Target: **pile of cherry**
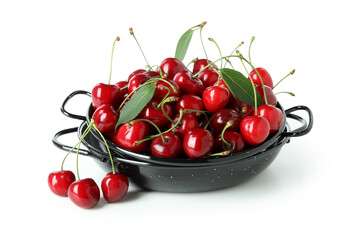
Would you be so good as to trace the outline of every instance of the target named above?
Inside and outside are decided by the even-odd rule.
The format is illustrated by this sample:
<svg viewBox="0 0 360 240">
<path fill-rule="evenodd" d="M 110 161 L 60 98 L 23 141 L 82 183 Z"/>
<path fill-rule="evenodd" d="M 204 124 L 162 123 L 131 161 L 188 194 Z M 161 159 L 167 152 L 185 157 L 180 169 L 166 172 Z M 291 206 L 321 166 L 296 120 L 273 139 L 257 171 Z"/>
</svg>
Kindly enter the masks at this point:
<svg viewBox="0 0 360 240">
<path fill-rule="evenodd" d="M 273 91 L 274 85 L 270 75 L 263 67 L 256 68 L 238 52 L 230 57 L 237 57 L 251 65 L 252 70 L 248 75 L 248 79 L 252 87 L 255 104 L 251 105 L 245 104 L 224 79 L 222 75 L 223 60 L 229 60 L 223 57 L 213 62 L 208 59 L 195 59 L 187 66 L 180 60 L 176 58 L 166 58 L 158 65 L 133 71 L 126 80 L 111 84 L 111 70 L 108 84 L 99 83 L 92 90 L 92 104 L 94 111 L 91 121 L 80 140 L 69 152 L 64 159 L 60 171 L 51 173 L 48 178 L 49 187 L 56 195 L 67 196 L 77 205 L 84 208 L 93 208 L 100 200 L 100 190 L 95 181 L 90 178 L 80 179 L 78 168 L 78 152 L 76 158 L 77 180 L 71 171 L 63 170 L 64 161 L 71 151 L 77 147 L 78 151 L 82 140 L 93 128 L 101 136 L 107 148 L 112 165 L 112 172 L 108 173 L 102 181 L 101 188 L 103 196 L 108 202 L 116 202 L 122 199 L 128 191 L 129 182 L 126 176 L 115 171 L 111 153 L 107 144 L 107 140 L 134 152 L 166 158 L 191 158 L 200 158 L 226 155 L 232 153 L 236 153 L 263 143 L 270 135 L 278 130 L 283 120 L 283 112 L 276 107 L 277 99 Z M 260 96 L 263 104 L 259 106 L 256 101 L 256 95 Z M 221 60 L 221 69 L 215 64 Z M 116 41 L 121 40 L 117 37 L 113 45 L 113 50 Z M 202 28 L 205 24 L 196 26 Z"/>
</svg>

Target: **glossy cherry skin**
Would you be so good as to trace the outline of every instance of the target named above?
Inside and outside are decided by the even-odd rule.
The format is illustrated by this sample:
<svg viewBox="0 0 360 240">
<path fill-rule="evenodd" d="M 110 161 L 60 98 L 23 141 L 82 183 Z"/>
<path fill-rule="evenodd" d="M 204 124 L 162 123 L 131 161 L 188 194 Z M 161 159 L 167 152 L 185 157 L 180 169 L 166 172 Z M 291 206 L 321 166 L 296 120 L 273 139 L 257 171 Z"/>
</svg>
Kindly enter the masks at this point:
<svg viewBox="0 0 360 240">
<path fill-rule="evenodd" d="M 239 132 L 239 128 L 240 124 L 242 118 L 240 113 L 234 110 L 225 108 L 220 110 L 215 113 L 212 119 L 212 126 L 215 133 L 217 134 L 221 133 L 223 129 L 228 121 L 232 120 L 234 121 L 233 125 L 228 128 L 228 130 L 235 131 Z"/>
<path fill-rule="evenodd" d="M 199 72 L 201 70 L 213 62 L 209 61 L 211 60 L 204 59 L 201 59 L 197 60 L 194 64 L 193 69 L 193 73 L 195 74 Z"/>
<path fill-rule="evenodd" d="M 205 89 L 202 95 L 203 102 L 206 109 L 207 110 L 211 112 L 215 112 L 222 109 L 228 104 L 230 97 L 230 93 L 228 89 L 223 87 L 217 86 L 210 86 Z"/>
<path fill-rule="evenodd" d="M 224 135 L 224 139 L 231 145 L 230 148 L 225 144 L 221 137 L 221 134 L 218 135 L 215 140 L 215 146 L 216 152 L 229 151 L 231 152 L 229 153 L 235 153 L 243 151 L 245 148 L 245 140 L 241 134 L 237 132 L 233 131 L 225 131 Z"/>
<path fill-rule="evenodd" d="M 204 109 L 204 107 L 203 100 L 198 96 L 193 95 L 189 94 L 184 94 L 186 95 L 182 95 L 177 102 L 175 108 L 177 113 L 181 109 L 187 109 L 203 111 Z M 196 114 L 194 113 L 193 115 L 195 116 Z"/>
<path fill-rule="evenodd" d="M 246 104 L 239 100 L 237 101 L 236 102 L 235 98 L 230 98 L 229 105 L 228 103 L 227 108 L 232 109 L 236 111 L 241 114 L 242 117 L 251 116 L 253 115 L 254 111 L 254 107 L 251 106 Z"/>
<path fill-rule="evenodd" d="M 94 113 L 92 117 L 94 119 L 94 123 L 101 133 L 105 134 L 110 133 L 114 133 L 115 129 L 118 119 L 118 114 L 112 105 L 106 104 L 104 104 L 97 108 Z"/>
<path fill-rule="evenodd" d="M 268 86 L 264 85 L 265 91 L 267 98 L 268 104 L 271 105 L 276 106 L 277 104 L 277 99 L 271 88 Z M 261 85 L 257 85 L 256 88 L 259 94 L 262 99 L 262 100 L 265 105 L 264 93 L 263 89 Z"/>
<path fill-rule="evenodd" d="M 134 76 L 133 76 L 129 82 L 128 87 L 128 94 L 132 93 L 135 90 L 142 84 L 149 80 L 151 78 L 145 73 L 140 73 Z"/>
<path fill-rule="evenodd" d="M 107 202 L 112 203 L 120 201 L 126 194 L 128 192 L 129 184 L 128 178 L 124 174 L 118 173 L 109 172 L 103 179 L 101 183 L 101 188 L 103 195 L 104 198 Z"/>
<path fill-rule="evenodd" d="M 92 100 L 93 108 L 96 109 L 102 105 L 105 104 L 109 104 L 113 106 L 116 110 L 119 107 L 122 101 L 124 95 L 120 89 L 117 85 L 111 85 L 100 83 L 99 82 L 92 90 Z"/>
<path fill-rule="evenodd" d="M 257 108 L 258 114 L 258 115 L 263 117 L 267 119 L 270 125 L 270 133 L 276 132 L 280 127 L 282 123 L 283 119 L 283 115 L 280 109 L 274 106 L 270 105 L 262 105 Z"/>
<path fill-rule="evenodd" d="M 259 116 L 249 116 L 242 119 L 240 125 L 240 132 L 241 134 L 244 138 L 246 142 L 252 145 L 257 145 L 265 141 L 269 134 L 270 130 L 270 125 L 268 121 L 263 117 L 258 115 Z"/>
<path fill-rule="evenodd" d="M 171 132 L 168 133 L 162 134 L 166 141 L 164 143 L 160 136 L 154 139 L 151 144 L 151 152 L 153 156 L 163 157 L 170 158 L 175 158 L 179 156 L 182 152 L 182 143 L 180 138 L 175 134 Z"/>
<path fill-rule="evenodd" d="M 125 96 L 128 92 L 127 85 L 128 87 L 128 82 L 126 81 L 122 81 L 118 82 L 114 85 L 116 85 L 120 88 L 121 92 L 122 97 L 123 95 L 122 101 L 124 100 Z"/>
<path fill-rule="evenodd" d="M 158 101 L 151 100 L 144 108 L 139 114 L 140 118 L 144 118 L 150 120 L 154 123 L 160 128 L 169 124 L 170 121 L 166 118 L 162 110 L 163 109 L 156 107 L 158 106 L 160 102 Z M 164 106 L 164 110 L 167 115 L 171 118 L 172 116 L 172 109 L 169 104 L 165 103 Z"/>
<path fill-rule="evenodd" d="M 64 170 L 62 171 L 58 171 L 50 173 L 48 177 L 48 183 L 49 187 L 54 194 L 61 196 L 68 196 L 68 189 L 71 184 L 76 180 L 75 176 L 72 171 Z"/>
<path fill-rule="evenodd" d="M 160 67 L 162 70 L 163 74 L 166 74 L 166 77 L 171 79 L 180 71 L 186 69 L 186 67 L 182 62 L 175 58 L 166 58 L 161 62 Z M 160 70 L 157 70 L 158 74 L 160 75 Z"/>
<path fill-rule="evenodd" d="M 173 131 L 178 135 L 182 137 L 183 138 L 186 132 L 191 129 L 200 127 L 199 126 L 199 124 L 196 118 L 193 114 L 183 114 L 183 116 L 179 124 Z M 173 119 L 173 120 L 175 123 L 178 122 L 180 116 L 178 113 Z M 171 129 L 174 125 L 174 123 L 170 123 L 170 127 Z"/>
<path fill-rule="evenodd" d="M 143 142 L 135 146 L 135 142 L 143 139 L 150 134 L 150 129 L 149 124 L 143 121 L 137 121 L 139 122 L 135 122 L 131 127 L 129 123 L 127 123 L 123 124 L 119 129 L 115 135 L 113 136 L 112 141 L 113 142 L 119 146 L 135 152 L 142 152 L 146 150 L 148 145 L 147 146 L 147 142 Z"/>
<path fill-rule="evenodd" d="M 86 179 L 77 180 L 71 184 L 68 190 L 68 195 L 72 202 L 74 203 L 78 206 L 84 208 L 92 208 L 96 206 L 100 199 L 100 190 L 99 188 L 94 180 L 90 178 L 86 178 Z"/>
<path fill-rule="evenodd" d="M 202 128 L 193 128 L 195 129 L 188 130 L 185 135 L 183 141 L 183 148 L 186 154 L 189 158 L 201 158 L 211 153 L 211 151 L 214 145 L 214 138 L 210 131 Z"/>
<path fill-rule="evenodd" d="M 200 73 L 199 72 L 198 78 L 202 81 L 205 88 L 211 86 L 212 86 L 217 83 L 219 77 L 218 73 L 213 70 L 209 69 L 205 69 L 205 70 Z"/>
<path fill-rule="evenodd" d="M 129 75 L 128 78 L 128 83 L 132 78 L 132 77 L 136 76 L 136 75 L 141 73 L 145 73 L 148 72 L 144 69 L 139 69 L 137 70 L 136 70 Z"/>
<path fill-rule="evenodd" d="M 153 100 L 157 100 L 160 101 L 168 94 L 167 98 L 168 97 L 172 97 L 170 96 L 179 97 L 180 95 L 180 88 L 177 83 L 170 79 L 166 78 L 164 79 L 169 82 L 174 87 L 176 91 L 166 82 L 161 80 L 156 83 L 156 87 L 155 92 L 153 98 Z M 170 91 L 170 92 L 167 90 L 168 88 Z"/>
<path fill-rule="evenodd" d="M 175 75 L 173 79 L 178 85 L 183 95 L 184 94 L 189 94 L 198 95 L 200 96 L 204 89 L 204 85 L 203 85 L 202 81 L 195 77 L 194 79 L 192 73 L 188 70 L 181 70 Z"/>
<path fill-rule="evenodd" d="M 268 86 L 271 88 L 273 88 L 273 82 L 271 77 L 267 70 L 263 68 L 259 67 L 260 68 L 256 68 L 260 75 L 264 85 Z M 250 82 L 252 78 L 254 84 L 258 85 L 262 85 L 261 81 L 259 76 L 255 70 L 252 70 L 249 75 L 250 75 L 249 80 Z"/>
</svg>

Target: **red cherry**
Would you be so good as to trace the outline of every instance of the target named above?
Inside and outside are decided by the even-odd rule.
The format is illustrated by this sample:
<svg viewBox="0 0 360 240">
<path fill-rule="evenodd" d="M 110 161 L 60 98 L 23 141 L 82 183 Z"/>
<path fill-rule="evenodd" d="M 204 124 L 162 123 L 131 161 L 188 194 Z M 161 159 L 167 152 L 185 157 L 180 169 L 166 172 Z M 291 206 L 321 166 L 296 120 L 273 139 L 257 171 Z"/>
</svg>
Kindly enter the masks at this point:
<svg viewBox="0 0 360 240">
<path fill-rule="evenodd" d="M 182 94 L 186 94 L 201 95 L 204 89 L 204 86 L 202 82 L 198 78 L 194 78 L 192 77 L 192 73 L 188 70 L 181 70 L 175 75 L 173 79 L 178 85 L 182 93 Z"/>
<path fill-rule="evenodd" d="M 151 78 L 145 73 L 141 73 L 132 77 L 130 81 L 129 80 L 128 89 L 128 94 L 132 93 L 132 92 L 142 84 L 149 80 Z"/>
<path fill-rule="evenodd" d="M 113 136 L 112 141 L 119 146 L 135 152 L 142 152 L 146 150 L 147 146 L 147 142 L 143 142 L 135 146 L 135 142 L 138 141 L 142 140 L 147 136 L 148 136 L 150 132 L 150 129 L 149 124 L 143 121 L 139 121 L 131 125 L 128 123 L 123 124 L 119 129 L 115 135 Z"/>
<path fill-rule="evenodd" d="M 137 70 L 136 70 L 129 75 L 128 78 L 128 83 L 130 81 L 132 77 L 136 76 L 138 74 L 148 72 L 144 69 L 139 69 Z"/>
<path fill-rule="evenodd" d="M 240 130 L 241 134 L 245 139 L 246 142 L 252 145 L 257 145 L 265 141 L 269 134 L 270 129 L 270 125 L 269 123 L 264 117 L 260 116 L 249 116 L 242 119 L 240 125 Z"/>
<path fill-rule="evenodd" d="M 205 88 L 213 85 L 217 83 L 219 77 L 218 73 L 213 70 L 209 69 L 207 69 L 198 74 L 198 78 L 202 81 Z"/>
<path fill-rule="evenodd" d="M 245 147 L 245 140 L 241 134 L 237 132 L 233 131 L 225 131 L 223 136 L 226 141 L 230 144 L 230 147 L 228 147 L 222 139 L 221 136 L 221 134 L 217 136 L 217 138 L 215 140 L 215 146 L 216 152 L 230 151 L 230 153 L 234 153 L 243 151 Z"/>
<path fill-rule="evenodd" d="M 268 103 L 270 105 L 276 106 L 277 102 L 277 99 L 271 88 L 268 86 L 264 85 L 265 90 Z M 259 94 L 262 99 L 262 100 L 265 105 L 264 93 L 263 89 L 261 85 L 257 85 L 256 88 Z"/>
<path fill-rule="evenodd" d="M 260 75 L 264 85 L 268 86 L 271 88 L 273 88 L 273 82 L 271 77 L 267 70 L 264 69 L 264 68 L 258 67 L 260 68 L 256 68 Z M 250 82 L 251 80 L 252 79 L 254 84 L 258 85 L 262 85 L 261 81 L 259 77 L 259 76 L 255 70 L 252 70 L 249 75 L 250 75 L 249 80 Z M 250 78 L 251 76 L 251 79 Z"/>
<path fill-rule="evenodd" d="M 48 177 L 48 184 L 52 192 L 60 196 L 67 196 L 68 194 L 68 189 L 71 184 L 72 183 L 76 180 L 74 175 L 73 172 L 66 170 L 62 170 L 64 171 L 58 171 L 50 173 Z"/>
<path fill-rule="evenodd" d="M 158 106 L 160 102 L 158 101 L 151 100 L 144 108 L 140 113 L 140 118 L 144 118 L 150 120 L 160 128 L 169 124 L 169 121 L 164 114 L 161 108 L 162 107 L 156 107 Z M 164 106 L 164 110 L 167 115 L 171 118 L 172 116 L 172 109 L 169 104 L 165 103 Z"/>
<path fill-rule="evenodd" d="M 193 128 L 195 129 L 188 130 L 185 135 L 183 141 L 183 148 L 188 157 L 193 158 L 200 158 L 205 156 L 208 155 L 211 151 L 213 147 L 214 143 L 214 138 L 210 131 L 202 128 Z"/>
<path fill-rule="evenodd" d="M 214 114 L 212 121 L 212 126 L 215 133 L 217 134 L 221 133 L 223 129 L 228 121 L 233 120 L 234 122 L 232 126 L 228 128 L 229 130 L 239 132 L 240 124 L 242 118 L 240 113 L 234 110 L 230 109 L 221 109 Z"/>
<path fill-rule="evenodd" d="M 251 116 L 253 115 L 254 111 L 254 107 L 251 106 L 246 104 L 239 100 L 237 101 L 236 102 L 235 98 L 230 98 L 229 105 L 228 103 L 227 108 L 232 109 L 236 111 L 241 114 L 242 117 Z"/>
<path fill-rule="evenodd" d="M 194 64 L 193 69 L 193 73 L 195 74 L 199 72 L 201 70 L 213 62 L 209 61 L 211 60 L 204 59 L 201 59 L 197 60 Z"/>
<path fill-rule="evenodd" d="M 121 101 L 123 101 L 128 93 L 128 89 L 124 87 L 128 86 L 128 82 L 126 81 L 121 81 L 119 82 L 118 82 L 114 85 L 116 85 L 120 88 L 121 92 L 121 94 L 123 97 Z"/>
<path fill-rule="evenodd" d="M 180 71 L 186 69 L 186 67 L 182 62 L 175 58 L 165 58 L 160 65 L 161 71 L 162 69 L 163 74 L 166 74 L 166 77 L 171 79 Z M 160 70 L 158 70 L 158 74 L 160 75 Z"/>
<path fill-rule="evenodd" d="M 270 133 L 276 132 L 280 127 L 282 123 L 283 117 L 283 115 L 280 109 L 274 106 L 270 105 L 262 105 L 257 108 L 258 114 L 258 115 L 263 117 L 267 119 L 270 125 Z"/>
<path fill-rule="evenodd" d="M 177 134 L 182 137 L 184 137 L 185 133 L 189 130 L 194 128 L 198 128 L 199 126 L 199 124 L 195 116 L 191 114 L 184 114 L 179 124 L 174 130 L 175 134 Z M 178 122 L 180 115 L 181 114 L 177 114 L 173 119 L 173 120 L 175 123 Z M 174 125 L 174 123 L 170 123 L 170 127 L 171 129 Z"/>
<path fill-rule="evenodd" d="M 115 85 L 111 85 L 100 83 L 99 82 L 92 90 L 92 100 L 93 108 L 96 109 L 102 105 L 105 104 L 109 104 L 113 106 L 116 110 L 119 107 L 122 101 L 124 94 L 123 96 L 122 92 L 119 87 Z"/>
<path fill-rule="evenodd" d="M 101 185 L 101 187 L 104 199 L 108 202 L 113 203 L 118 201 L 122 199 L 126 194 L 128 192 L 129 184 L 128 178 L 123 174 L 110 172 L 103 179 Z"/>
<path fill-rule="evenodd" d="M 181 154 L 182 150 L 182 143 L 179 137 L 173 133 L 169 132 L 162 135 L 164 136 L 165 142 L 163 140 L 160 136 L 154 139 L 151 144 L 151 149 L 152 155 L 160 157 L 175 158 L 179 156 Z"/>
<path fill-rule="evenodd" d="M 91 208 L 95 206 L 96 206 L 100 199 L 100 190 L 96 183 L 93 179 L 89 178 L 78 180 L 71 184 L 68 190 L 68 195 L 72 202 L 76 204 L 78 206 L 84 208 Z"/>
<path fill-rule="evenodd" d="M 159 77 L 159 74 L 155 71 L 148 71 L 144 73 L 149 76 L 151 78 L 155 77 Z"/>
<path fill-rule="evenodd" d="M 96 126 L 99 130 L 101 133 L 105 134 L 109 133 L 112 134 L 115 130 L 116 125 L 118 120 L 118 114 L 112 105 L 106 104 L 104 104 L 97 108 L 94 113 L 92 117 Z"/>
<path fill-rule="evenodd" d="M 212 86 L 205 89 L 202 95 L 204 105 L 207 110 L 211 112 L 215 112 L 219 110 L 224 108 L 228 103 L 229 102 L 230 94 L 229 90 L 223 87 L 217 86 Z"/>
<path fill-rule="evenodd" d="M 156 85 L 155 94 L 154 92 L 153 100 L 157 100 L 160 101 L 168 94 L 168 90 L 166 89 L 167 87 L 170 91 L 169 95 L 167 96 L 170 97 L 170 96 L 179 97 L 180 95 L 180 89 L 177 83 L 172 80 L 165 78 L 165 80 L 166 80 L 173 85 L 176 90 L 176 92 L 174 92 L 174 89 L 166 82 L 160 80 Z"/>
<path fill-rule="evenodd" d="M 180 97 L 176 104 L 176 112 L 179 112 L 180 109 L 188 109 L 202 111 L 204 110 L 204 105 L 202 99 L 198 96 L 193 95 L 189 94 L 185 94 Z M 193 115 L 195 115 L 194 113 Z"/>
</svg>

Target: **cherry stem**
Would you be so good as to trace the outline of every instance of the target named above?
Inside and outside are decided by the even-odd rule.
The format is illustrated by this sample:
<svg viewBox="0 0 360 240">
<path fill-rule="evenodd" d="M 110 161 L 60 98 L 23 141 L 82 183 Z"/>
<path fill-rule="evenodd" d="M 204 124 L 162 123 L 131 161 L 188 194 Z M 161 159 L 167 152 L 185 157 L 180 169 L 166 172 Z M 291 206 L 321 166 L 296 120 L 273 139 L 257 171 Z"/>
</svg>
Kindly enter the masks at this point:
<svg viewBox="0 0 360 240">
<path fill-rule="evenodd" d="M 98 133 L 101 137 L 107 149 L 111 162 L 113 174 L 115 174 L 115 169 L 113 160 L 112 155 L 110 151 L 109 147 L 106 140 L 101 132 L 97 127 L 94 122 L 94 119 L 91 119 L 91 124 L 93 124 L 93 126 Z"/>
<path fill-rule="evenodd" d="M 166 95 L 165 96 L 157 106 L 157 108 L 160 108 L 163 102 L 164 101 L 165 101 L 170 93 L 170 89 L 166 87 L 162 87 L 161 90 L 162 90 L 166 89 L 167 91 Z"/>
<path fill-rule="evenodd" d="M 205 48 L 203 41 L 202 35 L 202 31 L 203 27 L 206 23 L 206 22 L 204 22 L 205 24 L 200 27 L 200 38 L 203 50 L 207 60 L 208 60 L 208 56 L 206 51 Z"/>
<path fill-rule="evenodd" d="M 151 80 L 155 80 L 162 81 L 168 84 L 173 89 L 174 93 L 177 93 L 178 91 L 176 87 L 175 89 L 175 86 L 173 84 L 166 80 L 162 78 L 155 77 L 150 79 Z"/>
<path fill-rule="evenodd" d="M 114 41 L 112 46 L 111 61 L 110 68 L 110 72 L 108 84 L 109 86 L 111 82 L 112 68 L 113 58 L 114 48 L 116 41 L 120 41 L 120 38 L 117 36 Z"/>
<path fill-rule="evenodd" d="M 151 68 L 148 62 L 142 49 L 136 37 L 135 36 L 134 31 L 133 33 L 133 28 L 131 27 L 129 28 L 130 34 L 131 35 L 132 35 L 136 42 L 138 46 L 141 51 L 142 54 L 146 62 L 148 67 L 149 67 L 150 70 Z"/>
<path fill-rule="evenodd" d="M 162 139 L 163 143 L 166 143 L 167 142 L 158 126 L 155 123 L 148 119 L 137 119 L 132 121 L 131 120 L 130 125 L 132 125 L 136 123 L 136 122 L 143 121 L 147 122 L 154 126 L 154 127 L 159 133 L 159 135 Z M 139 141 L 136 141 L 134 144 L 134 146 L 136 146 L 143 142 L 144 142 L 145 139 Z"/>
<path fill-rule="evenodd" d="M 200 70 L 200 71 L 195 74 L 192 75 L 192 79 L 196 78 L 200 73 L 209 68 L 214 64 L 209 63 L 211 64 L 209 64 L 205 67 Z"/>
<path fill-rule="evenodd" d="M 224 137 L 224 134 L 227 129 L 233 125 L 234 121 L 232 120 L 231 120 L 227 122 L 222 131 L 221 136 L 222 141 L 223 141 L 228 149 L 232 148 L 231 147 L 231 143 L 227 142 Z"/>
<path fill-rule="evenodd" d="M 296 95 L 292 92 L 282 91 L 284 92 L 279 92 L 275 93 L 275 95 L 284 93 L 287 94 L 292 95 L 290 96 L 294 96 Z"/>
<path fill-rule="evenodd" d="M 210 113 L 211 112 L 201 110 L 185 109 L 184 112 L 187 113 L 191 113 L 195 112 L 196 114 L 196 115 L 200 116 L 200 114 L 203 114 L 208 122 L 208 117 L 206 113 Z"/>
<path fill-rule="evenodd" d="M 63 169 L 64 163 L 69 154 L 79 145 L 81 144 L 81 140 L 79 140 L 79 141 L 74 147 L 70 149 L 64 158 L 61 165 L 61 171 L 63 171 Z M 86 136 L 91 129 L 90 126 L 90 124 L 85 130 L 83 134 L 84 135 Z"/>
<path fill-rule="evenodd" d="M 216 153 L 208 155 L 209 157 L 218 156 L 225 156 L 231 153 L 229 152 L 231 151 L 224 151 L 222 152 Z"/>
<path fill-rule="evenodd" d="M 245 43 L 242 41 L 230 54 L 230 56 L 240 47 Z M 230 65 L 231 63 L 228 59 L 228 57 L 225 57 L 225 58 L 227 61 L 224 65 L 224 69 L 228 61 L 229 63 Z"/>
<path fill-rule="evenodd" d="M 162 101 L 161 106 L 162 111 L 164 115 L 171 123 L 175 123 L 166 113 L 164 109 L 164 104 L 168 102 L 173 102 L 178 100 L 178 98 L 173 96 L 169 97 Z"/>
<path fill-rule="evenodd" d="M 197 62 L 197 61 L 200 59 L 196 58 L 192 60 L 191 60 L 186 67 L 189 68 L 189 66 L 193 63 Z"/>
<path fill-rule="evenodd" d="M 295 73 L 295 69 L 293 69 L 293 70 L 280 80 L 278 81 L 276 85 L 271 89 L 273 89 L 281 82 L 289 76 L 294 74 Z"/>
<path fill-rule="evenodd" d="M 122 90 L 129 88 L 128 87 L 128 85 L 125 86 L 119 89 Z"/>
<path fill-rule="evenodd" d="M 234 67 L 231 62 L 228 58 L 225 58 L 226 62 L 225 61 L 224 68 L 226 64 L 229 63 L 233 70 L 234 68 Z"/>
<path fill-rule="evenodd" d="M 223 59 L 221 51 L 219 46 L 216 41 L 212 38 L 209 38 L 209 41 L 213 42 L 216 46 L 219 52 L 221 59 L 221 68 L 223 68 Z"/>
<path fill-rule="evenodd" d="M 158 65 L 153 65 L 151 66 L 147 66 L 149 70 L 155 67 L 157 67 L 158 68 L 160 72 L 160 76 L 161 78 L 165 77 L 163 72 L 160 66 Z"/>
<path fill-rule="evenodd" d="M 250 64 L 251 62 L 252 64 L 251 60 L 250 51 L 251 53 L 251 48 L 252 44 L 255 39 L 255 38 L 256 37 L 252 36 L 249 46 L 248 55 Z"/>
<path fill-rule="evenodd" d="M 210 119 L 209 119 L 207 123 L 204 127 L 204 129 L 208 129 L 207 128 L 212 120 L 215 114 L 213 114 Z"/>
</svg>

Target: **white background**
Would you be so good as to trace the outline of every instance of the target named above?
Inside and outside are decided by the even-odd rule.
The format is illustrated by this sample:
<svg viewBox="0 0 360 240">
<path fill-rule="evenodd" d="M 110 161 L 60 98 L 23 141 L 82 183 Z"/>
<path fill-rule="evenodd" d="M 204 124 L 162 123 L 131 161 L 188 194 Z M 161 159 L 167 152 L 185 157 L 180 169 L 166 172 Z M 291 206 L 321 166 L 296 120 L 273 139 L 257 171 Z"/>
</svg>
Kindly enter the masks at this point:
<svg viewBox="0 0 360 240">
<path fill-rule="evenodd" d="M 0 45 L 1 113 L 0 117 L 2 162 L 0 178 L 1 190 L 0 217 L 2 221 L 0 239 L 36 238 L 45 239 L 111 239 L 196 239 L 360 239 L 358 228 L 360 212 L 359 201 L 359 112 L 358 108 L 359 78 L 359 15 L 356 1 L 185 1 L 32 1 L 0 1 Z M 80 125 L 79 121 L 66 118 L 60 112 L 60 105 L 68 94 L 79 89 L 90 91 L 95 84 L 108 81 L 111 47 L 114 38 L 119 34 L 121 41 L 115 47 L 112 83 L 124 79 L 134 70 L 144 67 L 145 63 L 134 41 L 128 33 L 128 28 L 132 27 L 150 63 L 159 64 L 163 58 L 174 56 L 177 39 L 189 28 L 204 21 L 208 22 L 203 32 L 205 44 L 211 59 L 217 59 L 219 55 L 214 45 L 206 40 L 212 36 L 221 47 L 223 53 L 229 53 L 240 41 L 246 41 L 241 51 L 246 54 L 251 35 L 256 37 L 252 50 L 253 64 L 267 68 L 275 83 L 295 67 L 296 73 L 278 86 L 278 91 L 293 91 L 297 96 L 279 95 L 278 100 L 287 108 L 297 105 L 306 105 L 313 110 L 315 121 L 313 129 L 308 135 L 294 139 L 284 147 L 274 163 L 261 174 L 248 182 L 231 188 L 208 193 L 178 194 L 142 191 L 131 185 L 130 192 L 122 202 L 108 205 L 103 199 L 93 210 L 80 209 L 67 198 L 57 197 L 47 187 L 47 177 L 50 172 L 58 170 L 65 153 L 54 146 L 51 141 L 53 134 L 59 130 Z M 80 157 L 80 176 L 94 178 L 99 184 L 104 174 L 92 158 Z M 197 31 L 185 59 L 186 63 L 195 57 L 204 57 Z M 80 97 L 68 108 L 83 115 L 90 102 L 88 97 Z M 75 157 L 71 154 L 64 166 L 75 171 Z M 77 141 L 74 136 L 63 139 L 71 145 Z"/>
</svg>

